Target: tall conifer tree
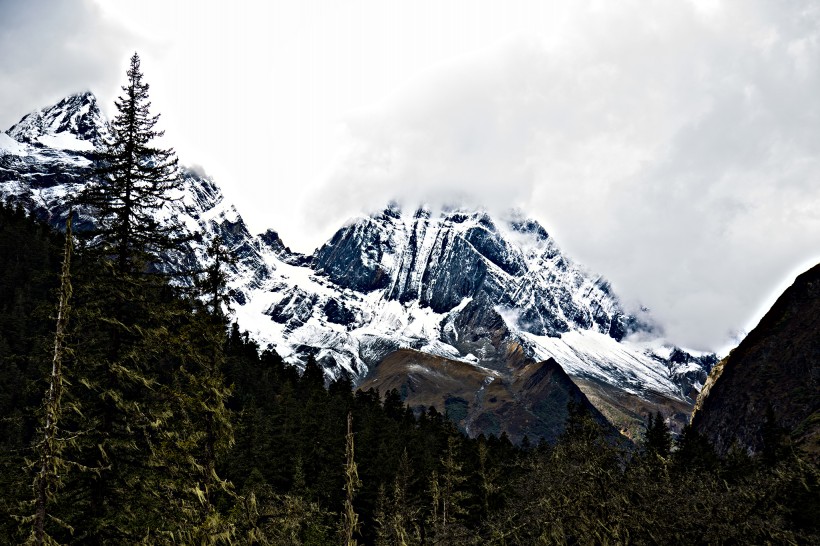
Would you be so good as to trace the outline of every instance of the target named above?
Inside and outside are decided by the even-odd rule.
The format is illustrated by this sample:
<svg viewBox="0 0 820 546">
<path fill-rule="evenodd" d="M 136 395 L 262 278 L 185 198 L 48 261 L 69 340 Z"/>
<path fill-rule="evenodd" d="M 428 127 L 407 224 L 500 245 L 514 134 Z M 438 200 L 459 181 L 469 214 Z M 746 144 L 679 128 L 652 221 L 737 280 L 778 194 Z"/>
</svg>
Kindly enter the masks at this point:
<svg viewBox="0 0 820 546">
<path fill-rule="evenodd" d="M 188 324 L 181 328 L 176 352 L 182 356 L 175 381 L 176 399 L 187 423 L 185 435 L 168 447 L 172 451 L 182 451 L 181 455 L 191 454 L 200 476 L 193 490 L 197 498 L 191 518 L 196 522 L 196 528 L 185 537 L 189 541 L 204 544 L 227 542 L 233 537 L 234 528 L 216 508 L 216 498 L 220 495 L 227 498 L 235 497 L 230 483 L 218 476 L 216 468 L 217 457 L 226 452 L 234 441 L 231 411 L 225 406 L 230 394 L 223 373 L 226 361 L 225 348 L 227 321 L 223 307 L 227 307 L 229 300 L 225 267 L 234 260 L 217 235 L 208 247 L 209 263 L 196 283 L 198 299 L 193 302 L 194 311 Z"/>
<path fill-rule="evenodd" d="M 148 98 L 149 85 L 144 82 L 138 54 L 134 52 L 127 73 L 128 83 L 122 87 L 123 94 L 114 102 L 118 113 L 111 123 L 109 137 L 103 146 L 97 150 L 98 162 L 94 180 L 86 188 L 80 197 L 80 202 L 94 208 L 97 220 L 92 246 L 102 250 L 107 255 L 115 257 L 114 264 L 119 273 L 140 271 L 146 262 L 156 261 L 160 252 L 172 248 L 176 242 L 174 234 L 178 227 L 171 216 L 160 225 L 156 213 L 172 200 L 171 191 L 180 189 L 181 181 L 178 171 L 178 162 L 174 150 L 155 147 L 152 142 L 165 133 L 155 129 L 159 116 L 150 114 L 151 103 Z"/>
<path fill-rule="evenodd" d="M 658 411 L 653 418 L 652 413 L 649 414 L 645 436 L 645 443 L 644 448 L 648 456 L 664 459 L 668 458 L 671 452 L 672 440 L 671 433 L 660 412 Z"/>
<path fill-rule="evenodd" d="M 359 543 L 353 538 L 354 533 L 358 533 L 360 528 L 359 517 L 355 511 L 353 505 L 356 490 L 361 487 L 361 482 L 359 479 L 357 467 L 354 456 L 354 437 L 352 429 L 352 413 L 348 413 L 347 420 L 346 449 L 345 478 L 345 499 L 340 526 L 340 533 L 343 546 L 355 546 Z"/>
<path fill-rule="evenodd" d="M 157 273 L 163 253 L 176 245 L 174 220 L 159 222 L 163 208 L 169 204 L 181 183 L 173 150 L 154 147 L 153 140 L 163 135 L 155 127 L 159 116 L 150 114 L 150 101 L 137 54 L 132 55 L 122 95 L 115 102 L 118 113 L 110 125 L 111 134 L 98 152 L 98 166 L 94 178 L 80 197 L 80 202 L 95 213 L 96 228 L 88 233 L 86 258 L 95 267 L 81 270 L 84 290 L 77 292 L 82 306 L 78 312 L 80 383 L 88 388 L 82 421 L 77 428 L 87 430 L 84 463 L 101 471 L 82 478 L 78 487 L 87 506 L 80 511 L 81 524 L 87 533 L 82 539 L 89 543 L 130 543 L 140 541 L 184 541 L 194 521 L 200 520 L 196 507 L 202 468 L 194 454 L 198 443 L 192 440 L 200 423 L 186 414 L 187 400 L 179 395 L 185 380 L 180 377 L 181 363 L 192 357 L 180 341 L 181 329 L 190 323 L 190 311 Z"/>
</svg>

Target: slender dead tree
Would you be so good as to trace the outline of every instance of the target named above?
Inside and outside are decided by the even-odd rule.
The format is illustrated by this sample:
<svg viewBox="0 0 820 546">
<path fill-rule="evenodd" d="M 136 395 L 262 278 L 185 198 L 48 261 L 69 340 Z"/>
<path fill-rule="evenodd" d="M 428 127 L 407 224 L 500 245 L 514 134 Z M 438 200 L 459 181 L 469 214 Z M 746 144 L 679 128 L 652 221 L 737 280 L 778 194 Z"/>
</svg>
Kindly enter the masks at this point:
<svg viewBox="0 0 820 546">
<path fill-rule="evenodd" d="M 53 350 L 52 369 L 49 384 L 44 403 L 45 419 L 42 438 L 37 447 L 38 455 L 38 470 L 34 480 L 35 506 L 33 533 L 34 542 L 39 545 L 53 541 L 46 533 L 45 528 L 48 501 L 53 499 L 59 484 L 61 470 L 64 466 L 60 456 L 61 444 L 58 435 L 58 423 L 62 412 L 61 399 L 63 388 L 63 376 L 62 365 L 66 350 L 65 341 L 72 291 L 70 267 L 73 248 L 71 225 L 71 211 L 69 213 L 66 223 L 66 228 L 57 313 Z"/>
<path fill-rule="evenodd" d="M 353 505 L 356 489 L 362 486 L 358 475 L 357 466 L 354 459 L 354 436 L 352 430 L 352 413 L 349 412 L 347 418 L 346 453 L 345 476 L 345 488 L 346 496 L 342 516 L 341 526 L 342 542 L 343 546 L 357 546 L 357 541 L 353 538 L 353 534 L 358 532 L 360 526 L 358 516 L 355 511 Z"/>
</svg>

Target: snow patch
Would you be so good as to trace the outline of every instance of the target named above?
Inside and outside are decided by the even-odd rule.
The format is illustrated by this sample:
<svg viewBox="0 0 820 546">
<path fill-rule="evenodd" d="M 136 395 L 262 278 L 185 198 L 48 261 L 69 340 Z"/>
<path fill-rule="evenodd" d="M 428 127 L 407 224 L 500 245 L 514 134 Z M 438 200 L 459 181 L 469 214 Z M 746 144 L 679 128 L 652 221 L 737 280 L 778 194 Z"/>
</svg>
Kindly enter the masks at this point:
<svg viewBox="0 0 820 546">
<path fill-rule="evenodd" d="M 542 361 L 553 357 L 569 375 L 599 380 L 616 385 L 628 392 L 635 394 L 653 392 L 683 399 L 678 386 L 672 381 L 668 369 L 648 354 L 618 342 L 609 336 L 592 331 L 570 331 L 557 338 L 524 334 L 525 339 L 530 342 L 533 350 Z"/>
<path fill-rule="evenodd" d="M 29 155 L 26 145 L 20 143 L 13 139 L 5 133 L 0 133 L 0 155 L 11 154 L 9 155 L 25 156 Z"/>
<path fill-rule="evenodd" d="M 41 135 L 37 137 L 37 141 L 44 146 L 58 150 L 70 150 L 76 152 L 91 152 L 94 148 L 94 144 L 85 140 L 80 139 L 68 132 L 64 132 L 47 135 Z"/>
</svg>

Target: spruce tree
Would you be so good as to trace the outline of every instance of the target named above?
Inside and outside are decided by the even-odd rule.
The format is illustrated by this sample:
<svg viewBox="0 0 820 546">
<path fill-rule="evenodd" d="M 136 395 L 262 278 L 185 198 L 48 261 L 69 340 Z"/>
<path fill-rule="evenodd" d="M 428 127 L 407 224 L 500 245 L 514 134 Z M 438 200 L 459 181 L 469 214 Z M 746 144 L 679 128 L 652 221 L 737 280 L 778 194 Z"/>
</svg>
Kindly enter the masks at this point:
<svg viewBox="0 0 820 546">
<path fill-rule="evenodd" d="M 173 150 L 155 147 L 152 142 L 165 133 L 155 129 L 160 115 L 151 115 L 148 95 L 149 85 L 144 82 L 138 54 L 133 54 L 127 74 L 128 83 L 122 87 L 123 94 L 114 102 L 118 112 L 110 125 L 110 136 L 96 152 L 97 164 L 94 178 L 81 194 L 80 203 L 89 206 L 95 213 L 96 225 L 89 235 L 93 235 L 91 246 L 115 257 L 115 268 L 120 273 L 141 271 L 147 263 L 156 262 L 161 252 L 173 248 L 177 241 L 174 234 L 178 229 L 173 217 L 167 217 L 160 225 L 157 213 L 172 200 L 171 192 L 180 188 L 181 180 L 178 171 L 178 161 Z"/>
<path fill-rule="evenodd" d="M 402 453 L 389 496 L 383 484 L 380 485 L 374 517 L 374 522 L 377 526 L 376 539 L 376 545 L 411 546 L 421 543 L 418 517 L 420 511 L 412 505 L 409 493 L 409 487 L 413 471 L 406 449 Z"/>
<path fill-rule="evenodd" d="M 439 459 L 440 469 L 434 470 L 430 482 L 430 493 L 433 503 L 429 521 L 434 543 L 453 544 L 465 537 L 467 533 L 466 529 L 459 520 L 467 513 L 463 506 L 469 498 L 464 490 L 467 477 L 463 471 L 463 463 L 459 462 L 461 458 L 458 452 L 458 438 L 452 433 L 447 436 L 447 441 L 444 456 Z"/>
<path fill-rule="evenodd" d="M 500 469 L 492 465 L 491 461 L 488 460 L 489 451 L 485 440 L 481 437 L 478 442 L 478 474 L 481 497 L 482 516 L 486 519 L 489 515 L 493 500 L 501 489 L 500 483 L 501 479 L 501 474 Z"/>
<path fill-rule="evenodd" d="M 233 498 L 234 494 L 230 483 L 220 477 L 216 468 L 217 458 L 225 453 L 234 443 L 232 415 L 226 404 L 232 390 L 227 387 L 223 372 L 226 364 L 225 345 L 227 322 L 223 308 L 229 301 L 225 266 L 233 261 L 219 237 L 215 237 L 208 248 L 209 263 L 200 277 L 198 297 L 192 304 L 194 311 L 188 323 L 181 328 L 178 337 L 179 345 L 174 352 L 181 356 L 175 384 L 179 418 L 187 420 L 183 435 L 167 446 L 169 450 L 178 452 L 183 458 L 192 454 L 194 463 L 191 467 L 200 473 L 199 481 L 193 490 L 196 497 L 192 519 L 198 522 L 195 529 L 186 537 L 201 544 L 229 540 L 233 535 L 233 528 L 215 507 L 218 496 Z"/>
<path fill-rule="evenodd" d="M 236 265 L 236 258 L 225 246 L 221 236 L 215 235 L 209 244 L 207 250 L 207 257 L 210 263 L 201 272 L 195 283 L 198 289 L 198 295 L 206 305 L 208 310 L 215 321 L 220 323 L 221 331 L 225 332 L 227 319 L 225 311 L 230 310 L 231 296 L 227 285 L 228 279 L 228 273 L 226 269 Z"/>
<path fill-rule="evenodd" d="M 44 391 L 48 391 L 53 363 L 53 350 L 55 334 L 54 321 L 60 281 L 60 266 L 64 252 L 65 239 L 32 217 L 27 217 L 19 206 L 0 203 L 0 538 L 0 542 L 21 543 L 31 534 L 35 508 L 32 487 L 34 476 L 41 467 L 38 463 L 45 419 Z M 51 516 L 59 513 L 55 503 L 63 496 L 58 487 L 58 494 L 47 501 L 47 533 L 56 535 L 60 532 Z M 66 412 L 67 400 L 63 399 L 61 414 Z M 64 447 L 65 442 L 57 442 L 58 450 Z M 60 441 L 66 437 L 61 432 Z M 27 467 L 33 472 L 23 472 Z"/>
<path fill-rule="evenodd" d="M 772 467 L 778 462 L 786 458 L 788 451 L 788 431 L 778 424 L 772 405 L 769 403 L 766 408 L 765 417 L 761 432 L 762 442 L 762 460 L 765 465 Z"/>
<path fill-rule="evenodd" d="M 644 447 L 647 455 L 651 457 L 658 457 L 662 459 L 668 458 L 671 452 L 672 440 L 671 433 L 660 412 L 656 412 L 654 419 L 651 413 L 648 418 Z"/>
<path fill-rule="evenodd" d="M 680 435 L 676 441 L 676 450 L 672 455 L 676 470 L 680 473 L 702 473 L 714 471 L 718 465 L 718 458 L 712 446 L 705 437 L 692 428 L 690 424 L 686 424 L 683 428 Z"/>
</svg>

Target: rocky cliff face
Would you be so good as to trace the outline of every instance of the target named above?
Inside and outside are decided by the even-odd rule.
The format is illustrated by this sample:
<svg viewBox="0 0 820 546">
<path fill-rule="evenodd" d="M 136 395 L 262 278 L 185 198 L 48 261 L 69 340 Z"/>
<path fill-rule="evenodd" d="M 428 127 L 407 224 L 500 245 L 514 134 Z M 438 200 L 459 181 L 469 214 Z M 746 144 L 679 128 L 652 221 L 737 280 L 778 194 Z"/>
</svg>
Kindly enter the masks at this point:
<svg viewBox="0 0 820 546">
<path fill-rule="evenodd" d="M 331 240 L 317 251 L 314 258 L 314 268 L 339 286 L 366 293 L 383 289 L 385 298 L 403 303 L 416 302 L 438 314 L 448 313 L 466 299 L 491 302 L 502 311 L 515 310 L 520 329 L 535 335 L 557 337 L 572 330 L 590 330 L 622 340 L 632 329 L 644 327 L 622 310 L 606 281 L 599 277 L 589 275 L 563 256 L 556 244 L 539 224 L 518 215 L 507 221 L 495 222 L 485 211 L 445 210 L 434 217 L 429 209 L 421 208 L 407 216 L 394 204 L 379 214 L 362 218 L 337 232 Z"/>
<path fill-rule="evenodd" d="M 495 219 L 482 210 L 449 209 L 434 211 L 426 207 L 406 211 L 393 204 L 378 213 L 354 219 L 311 256 L 293 253 L 273 230 L 254 237 L 234 207 L 225 201 L 215 181 L 192 170 L 181 169 L 185 187 L 161 216 L 179 218 L 190 241 L 165 257 L 166 269 L 189 270 L 202 265 L 208 240 L 218 233 L 238 259 L 230 279 L 236 319 L 263 345 L 274 347 L 286 360 L 300 367 L 310 354 L 322 364 L 329 378 L 346 372 L 360 383 L 389 355 L 403 348 L 498 372 L 511 381 L 527 363 L 554 360 L 576 383 L 593 386 L 603 411 L 617 397 L 621 406 L 609 413 L 624 426 L 643 418 L 638 401 L 650 401 L 668 414 L 682 414 L 677 406 L 690 407 L 714 361 L 663 344 L 646 316 L 627 313 L 604 278 L 589 273 L 566 256 L 544 228 L 519 212 Z M 85 92 L 28 115 L 0 137 L 0 194 L 60 228 L 73 198 L 93 174 L 94 149 L 109 132 L 93 96 Z M 95 221 L 92 215 L 80 208 L 76 224 L 79 229 Z M 634 343 L 629 336 L 636 333 L 655 341 Z"/>
<path fill-rule="evenodd" d="M 795 442 L 815 455 L 820 455 L 820 264 L 797 277 L 792 286 L 784 292 L 760 322 L 737 347 L 715 367 L 700 395 L 692 420 L 692 426 L 710 439 L 720 453 L 727 453 L 734 443 L 752 453 L 763 449 L 763 430 L 768 407 L 772 410 L 777 425 L 790 432 Z"/>
<path fill-rule="evenodd" d="M 713 356 L 691 354 L 677 348 L 634 344 L 625 339 L 631 334 L 656 335 L 648 320 L 627 314 L 603 277 L 589 274 L 569 259 L 541 226 L 517 213 L 499 221 L 480 210 L 445 209 L 436 213 L 426 208 L 405 212 L 394 204 L 379 213 L 359 218 L 341 229 L 313 255 L 311 280 L 325 285 L 310 289 L 301 283 L 298 293 L 282 285 L 282 295 L 267 313 L 295 338 L 308 340 L 294 350 L 325 346 L 315 354 L 321 359 L 349 358 L 356 370 L 369 369 L 394 348 L 410 348 L 442 357 L 462 360 L 508 375 L 526 360 L 557 360 L 572 378 L 595 389 L 602 404 L 608 405 L 618 392 L 626 392 L 629 399 L 654 399 L 658 405 L 645 406 L 629 400 L 609 412 L 622 427 L 629 428 L 649 410 L 661 409 L 680 426 L 688 420 L 689 408 L 715 360 Z M 322 313 L 322 309 L 344 309 L 343 321 Z M 348 294 L 328 294 L 330 287 L 340 288 Z M 348 348 L 343 356 L 336 353 L 341 346 Z M 615 389 L 601 397 L 601 390 Z M 356 346 L 362 361 L 356 361 Z"/>
</svg>

